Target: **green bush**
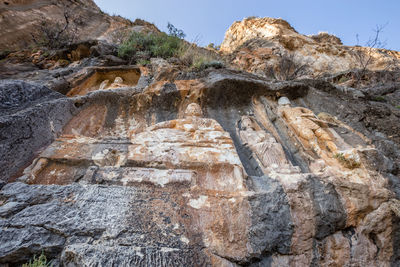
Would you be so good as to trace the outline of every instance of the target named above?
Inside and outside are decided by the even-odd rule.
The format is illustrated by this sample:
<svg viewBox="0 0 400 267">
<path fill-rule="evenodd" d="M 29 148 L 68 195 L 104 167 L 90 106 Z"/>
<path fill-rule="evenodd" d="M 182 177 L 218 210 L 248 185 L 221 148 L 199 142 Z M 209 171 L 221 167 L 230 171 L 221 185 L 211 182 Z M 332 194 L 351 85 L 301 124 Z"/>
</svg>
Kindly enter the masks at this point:
<svg viewBox="0 0 400 267">
<path fill-rule="evenodd" d="M 153 57 L 160 57 L 165 59 L 178 56 L 182 45 L 184 41 L 176 36 L 168 35 L 164 33 L 148 33 L 132 32 L 128 38 L 121 44 L 118 50 L 119 57 L 132 60 L 136 55 L 136 61 L 138 58 L 147 59 Z"/>
<path fill-rule="evenodd" d="M 204 48 L 198 47 L 197 45 L 188 43 L 183 40 L 185 36 L 182 30 L 177 29 L 170 22 L 168 25 L 169 34 L 163 33 L 150 33 L 132 32 L 119 47 L 118 52 L 119 57 L 124 58 L 140 65 L 146 65 L 150 63 L 148 59 L 158 57 L 166 59 L 173 57 L 179 58 L 182 64 L 194 70 L 202 70 L 210 67 L 219 68 L 225 67 L 217 53 Z"/>
<path fill-rule="evenodd" d="M 23 264 L 22 267 L 47 267 L 52 266 L 51 263 L 48 263 L 47 260 L 46 256 L 42 253 L 37 259 L 35 254 L 33 261 L 31 260 L 27 263 Z"/>
<path fill-rule="evenodd" d="M 203 70 L 209 68 L 213 68 L 217 69 L 224 68 L 225 66 L 223 62 L 216 60 L 211 59 L 207 57 L 199 57 L 195 59 L 192 65 L 192 69 L 199 70 Z"/>
<path fill-rule="evenodd" d="M 145 66 L 151 63 L 149 60 L 143 59 L 141 59 L 137 61 L 137 64 L 143 66 Z"/>
</svg>

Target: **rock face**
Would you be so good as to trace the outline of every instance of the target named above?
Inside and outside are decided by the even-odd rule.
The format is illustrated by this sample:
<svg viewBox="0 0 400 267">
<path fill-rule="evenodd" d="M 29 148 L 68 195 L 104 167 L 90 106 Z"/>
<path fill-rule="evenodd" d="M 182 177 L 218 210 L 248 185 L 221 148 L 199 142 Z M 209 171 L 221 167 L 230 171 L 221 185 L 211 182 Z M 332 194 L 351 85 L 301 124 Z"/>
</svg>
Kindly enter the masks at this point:
<svg viewBox="0 0 400 267">
<path fill-rule="evenodd" d="M 43 252 L 55 266 L 398 266 L 400 262 L 400 138 L 399 87 L 397 83 L 370 86 L 359 89 L 335 85 L 336 75 L 330 80 L 307 79 L 291 81 L 272 81 L 260 76 L 237 70 L 210 68 L 200 72 L 189 72 L 162 59 L 153 59 L 148 67 L 126 66 L 104 66 L 104 61 L 93 54 L 90 58 L 82 58 L 69 66 L 56 69 L 3 74 L 9 79 L 0 81 L 0 264 L 11 266 L 20 265 Z M 248 41 L 238 33 L 244 31 L 265 36 L 266 32 L 239 23 L 229 33 L 222 49 L 226 51 Z M 283 20 L 259 19 L 273 36 L 291 36 L 297 33 Z M 335 37 L 323 35 L 308 38 L 315 43 L 341 43 Z M 378 95 L 386 101 L 377 101 Z"/>
<path fill-rule="evenodd" d="M 74 108 L 73 102 L 58 93 L 40 85 L 16 80 L 2 80 L 0 83 L 0 112 L 2 115 L 0 118 L 1 131 L 0 132 L 0 177 L 1 183 L 15 176 L 22 167 L 26 166 L 39 150 L 50 143 L 60 132 L 65 123 L 71 119 Z"/>
<path fill-rule="evenodd" d="M 119 32 L 129 29 L 140 31 L 147 29 L 154 31 L 159 31 L 153 24 L 138 20 L 134 23 L 121 17 L 107 15 L 99 9 L 93 0 L 78 1 L 74 0 L 26 0 L 22 1 L 18 0 L 8 0 L 0 2 L 0 51 L 8 50 L 12 51 L 25 48 L 32 44 L 34 40 L 41 42 L 44 36 L 40 26 L 44 22 L 46 25 L 47 29 L 56 29 L 61 31 L 66 24 L 66 16 L 68 17 L 69 29 L 73 29 L 73 36 L 76 42 L 91 40 L 102 40 L 110 42 L 118 41 L 120 35 Z M 58 25 L 61 25 L 58 29 Z"/>
<path fill-rule="evenodd" d="M 315 74 L 340 72 L 356 68 L 363 68 L 368 60 L 368 68 L 378 70 L 394 68 L 399 66 L 398 62 L 400 55 L 398 52 L 381 49 L 374 49 L 363 47 L 353 47 L 345 46 L 341 43 L 340 39 L 327 33 L 321 33 L 317 35 L 310 36 L 306 36 L 299 33 L 287 22 L 281 19 L 265 18 L 254 18 L 252 17 L 233 23 L 226 33 L 225 38 L 221 46 L 221 51 L 226 54 L 230 54 L 231 62 L 240 68 L 261 75 L 268 75 L 268 68 L 278 65 L 282 55 L 287 55 L 298 64 L 306 66 Z"/>
<path fill-rule="evenodd" d="M 5 185 L 0 194 L 3 203 L 0 210 L 2 227 L 0 257 L 1 263 L 20 263 L 43 251 L 61 265 L 92 266 L 96 264 L 130 266 L 210 265 L 223 266 L 247 265 L 264 266 L 354 265 L 387 266 L 398 264 L 398 229 L 400 202 L 389 182 L 398 180 L 398 159 L 377 148 L 369 138 L 338 119 L 328 122 L 328 115 L 318 117 L 312 112 L 337 112 L 313 98 L 339 101 L 335 93 L 316 89 L 307 82 L 271 83 L 252 75 L 235 72 L 210 70 L 202 78 L 193 80 L 155 81 L 142 91 L 137 87 L 99 90 L 86 96 L 56 99 L 72 104 L 74 117 L 64 125 L 62 133 L 26 167 L 17 182 Z M 372 155 L 386 162 L 387 168 L 375 169 L 368 155 Z M 28 140 L 33 141 L 43 139 L 34 135 Z M 8 168 L 3 178 L 13 175 Z M 278 102 L 276 95 L 287 97 Z M 20 124 L 12 126 L 18 133 Z M 66 122 L 70 115 L 60 116 Z"/>
</svg>

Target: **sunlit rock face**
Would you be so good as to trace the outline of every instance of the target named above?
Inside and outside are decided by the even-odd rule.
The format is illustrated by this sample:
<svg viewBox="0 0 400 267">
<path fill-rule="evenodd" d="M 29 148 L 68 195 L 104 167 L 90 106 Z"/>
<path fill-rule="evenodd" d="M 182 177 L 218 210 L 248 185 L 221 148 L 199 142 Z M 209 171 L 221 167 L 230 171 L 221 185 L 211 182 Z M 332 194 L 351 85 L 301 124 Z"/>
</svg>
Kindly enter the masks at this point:
<svg viewBox="0 0 400 267">
<path fill-rule="evenodd" d="M 346 49 L 336 37 L 326 34 L 315 36 L 300 36 L 286 21 L 271 19 L 247 19 L 233 25 L 227 34 L 222 49 L 240 70 L 210 68 L 198 72 L 188 71 L 174 60 L 152 59 L 147 67 L 127 66 L 114 58 L 107 62 L 108 52 L 78 57 L 68 66 L 32 71 L 29 67 L 0 73 L 9 79 L 0 83 L 0 265 L 18 266 L 43 253 L 56 266 L 370 266 L 400 266 L 400 114 L 396 105 L 400 104 L 399 85 L 395 83 L 359 89 L 335 85 L 327 80 L 309 79 L 290 81 L 272 81 L 257 71 L 284 48 L 302 58 L 320 56 L 313 66 L 317 69 L 325 62 L 336 64 L 352 64 L 349 56 L 330 55 L 334 49 Z M 9 9 L 15 10 L 37 1 L 10 1 Z M 134 30 L 151 27 L 146 22 L 140 21 Z M 50 3 L 39 1 L 45 8 Z"/>
<path fill-rule="evenodd" d="M 147 31 L 160 32 L 154 25 L 138 19 L 135 23 L 121 17 L 108 15 L 100 10 L 93 0 L 80 1 L 64 0 L 58 0 L 54 1 L 50 0 L 9 0 L 0 2 L 0 12 L 1 16 L 0 25 L 0 49 L 10 51 L 21 49 L 25 49 L 30 45 L 35 45 L 34 40 L 41 42 L 44 37 L 40 27 L 42 23 L 46 23 L 46 28 L 61 31 L 66 25 L 65 13 L 68 15 L 69 21 L 68 29 L 73 29 L 73 41 L 101 40 L 109 42 L 113 42 L 118 41 L 116 37 L 126 30 Z"/>
<path fill-rule="evenodd" d="M 228 30 L 225 35 L 225 39 L 221 45 L 221 51 L 226 52 L 232 52 L 239 47 L 245 43 L 245 42 L 254 38 L 271 38 L 279 36 L 288 35 L 296 35 L 300 36 L 291 25 L 287 22 L 281 19 L 265 18 L 260 19 L 258 18 L 247 18 L 242 21 L 238 21 L 234 22 Z"/>
<path fill-rule="evenodd" d="M 307 65 L 311 74 L 316 75 L 323 73 L 332 73 L 350 70 L 350 69 L 363 68 L 368 60 L 368 68 L 375 70 L 391 69 L 396 67 L 393 61 L 400 59 L 400 54 L 395 51 L 391 51 L 383 49 L 373 49 L 362 47 L 355 47 L 345 46 L 341 43 L 340 39 L 327 33 L 320 33 L 317 35 L 306 36 L 299 33 L 287 22 L 281 19 L 267 18 L 256 18 L 250 17 L 232 24 L 225 34 L 225 38 L 221 46 L 221 51 L 226 54 L 230 54 L 229 57 L 232 63 L 241 69 L 260 75 L 269 76 L 268 71 L 270 67 L 276 66 L 280 59 L 279 54 L 290 54 L 292 59 L 301 65 Z"/>
</svg>

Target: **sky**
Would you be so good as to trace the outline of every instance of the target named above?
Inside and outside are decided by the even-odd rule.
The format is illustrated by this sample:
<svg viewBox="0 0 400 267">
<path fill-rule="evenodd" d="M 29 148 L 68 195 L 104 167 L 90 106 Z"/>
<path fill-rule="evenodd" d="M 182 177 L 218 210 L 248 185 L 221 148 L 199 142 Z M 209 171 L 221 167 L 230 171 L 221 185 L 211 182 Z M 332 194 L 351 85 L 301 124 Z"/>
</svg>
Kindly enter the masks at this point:
<svg viewBox="0 0 400 267">
<path fill-rule="evenodd" d="M 186 33 L 186 40 L 205 46 L 211 43 L 218 45 L 222 43 L 226 31 L 233 22 L 251 16 L 281 18 L 287 21 L 301 34 L 316 34 L 321 31 L 330 33 L 339 37 L 345 45 L 357 45 L 357 35 L 359 35 L 359 45 L 364 45 L 374 34 L 374 29 L 378 25 L 386 25 L 380 36 L 381 41 L 387 42 L 385 48 L 400 51 L 400 0 L 290 0 L 200 0 L 194 1 L 186 0 L 94 0 L 102 10 L 112 15 L 119 15 L 133 20 L 140 18 L 155 24 L 161 31 L 167 31 L 166 27 L 168 22 L 172 23 L 176 28 L 181 29 Z"/>
</svg>

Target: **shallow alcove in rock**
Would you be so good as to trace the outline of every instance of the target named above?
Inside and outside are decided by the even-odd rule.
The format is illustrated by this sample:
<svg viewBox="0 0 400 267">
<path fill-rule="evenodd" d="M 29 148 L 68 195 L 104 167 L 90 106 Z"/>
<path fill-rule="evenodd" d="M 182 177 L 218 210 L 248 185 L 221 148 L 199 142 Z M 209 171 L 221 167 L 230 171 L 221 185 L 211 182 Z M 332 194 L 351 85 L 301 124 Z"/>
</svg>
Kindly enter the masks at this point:
<svg viewBox="0 0 400 267">
<path fill-rule="evenodd" d="M 113 89 L 123 87 L 131 87 L 136 86 L 138 82 L 141 75 L 140 68 L 133 66 L 120 66 L 116 67 L 96 67 L 90 68 L 86 70 L 86 74 L 73 82 L 73 88 L 66 95 L 70 97 L 74 96 L 85 95 L 90 92 L 98 90 L 109 89 Z"/>
</svg>

